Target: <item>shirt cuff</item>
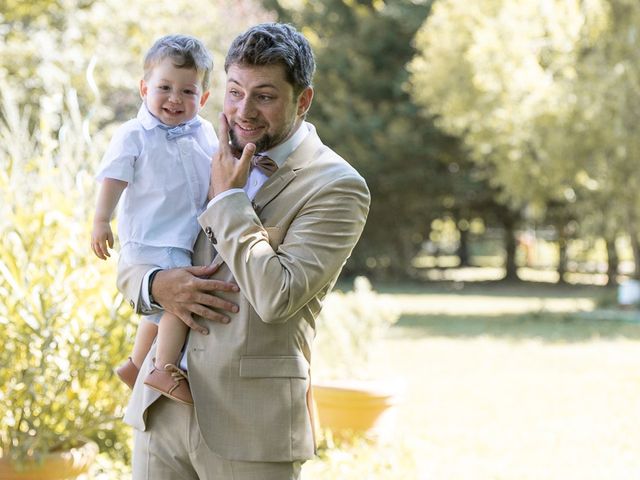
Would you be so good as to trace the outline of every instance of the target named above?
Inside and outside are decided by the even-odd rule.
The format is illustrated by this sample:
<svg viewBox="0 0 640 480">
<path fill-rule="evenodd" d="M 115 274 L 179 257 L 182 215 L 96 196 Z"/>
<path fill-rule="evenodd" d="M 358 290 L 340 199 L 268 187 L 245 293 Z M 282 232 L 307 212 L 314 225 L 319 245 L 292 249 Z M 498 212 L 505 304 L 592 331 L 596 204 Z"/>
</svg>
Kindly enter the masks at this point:
<svg viewBox="0 0 640 480">
<path fill-rule="evenodd" d="M 147 272 L 143 278 L 141 290 L 141 302 L 140 311 L 143 313 L 151 313 L 157 310 L 162 308 L 159 304 L 151 302 L 151 298 L 149 286 L 149 280 L 151 276 L 154 272 L 160 271 L 162 269 L 152 269 Z"/>
<path fill-rule="evenodd" d="M 208 202 L 207 208 L 211 207 L 214 204 L 218 201 L 227 196 L 234 193 L 240 192 L 244 192 L 245 191 L 241 188 L 234 188 L 227 190 L 217 195 L 212 199 Z"/>
</svg>

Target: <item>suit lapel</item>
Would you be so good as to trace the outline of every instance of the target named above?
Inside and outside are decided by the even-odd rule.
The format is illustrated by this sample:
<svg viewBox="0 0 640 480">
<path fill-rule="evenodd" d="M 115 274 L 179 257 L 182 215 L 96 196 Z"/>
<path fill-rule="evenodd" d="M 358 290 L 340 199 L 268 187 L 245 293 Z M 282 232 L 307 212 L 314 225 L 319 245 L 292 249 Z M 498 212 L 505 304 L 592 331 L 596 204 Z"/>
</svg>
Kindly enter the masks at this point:
<svg viewBox="0 0 640 480">
<path fill-rule="evenodd" d="M 317 135 L 315 129 L 311 124 L 307 124 L 310 128 L 309 134 L 296 150 L 290 155 L 286 161 L 267 181 L 257 193 L 253 203 L 254 209 L 258 212 L 267 204 L 275 198 L 296 176 L 298 170 L 302 169 L 318 157 L 323 150 L 324 146 Z"/>
<path fill-rule="evenodd" d="M 262 187 L 257 193 L 252 203 L 256 212 L 259 212 L 268 203 L 272 200 L 296 177 L 296 173 L 286 162 Z"/>
</svg>

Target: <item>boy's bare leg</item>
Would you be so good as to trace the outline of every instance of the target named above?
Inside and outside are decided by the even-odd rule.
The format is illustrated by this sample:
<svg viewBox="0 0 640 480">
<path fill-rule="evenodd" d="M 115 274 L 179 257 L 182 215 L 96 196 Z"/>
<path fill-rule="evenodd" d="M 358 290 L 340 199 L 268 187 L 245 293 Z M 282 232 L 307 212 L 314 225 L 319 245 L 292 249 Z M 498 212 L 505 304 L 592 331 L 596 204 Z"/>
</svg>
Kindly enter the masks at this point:
<svg viewBox="0 0 640 480">
<path fill-rule="evenodd" d="M 168 312 L 164 312 L 160 321 L 158 328 L 158 335 L 155 362 L 155 366 L 162 368 L 168 364 L 177 364 L 184 344 L 186 339 L 188 328 L 184 322 L 177 316 Z"/>
<path fill-rule="evenodd" d="M 154 368 L 144 381 L 146 385 L 158 391 L 168 397 L 186 404 L 194 404 L 185 373 L 176 366 L 186 338 L 188 328 L 180 318 L 166 311 L 162 316 L 158 330 L 156 354 Z"/>
<path fill-rule="evenodd" d="M 134 364 L 138 368 L 140 368 L 158 333 L 158 326 L 151 322 L 142 318 L 139 324 L 135 339 L 131 358 Z"/>
<path fill-rule="evenodd" d="M 122 364 L 118 367 L 115 371 L 119 378 L 133 390 L 141 366 L 157 334 L 158 329 L 157 325 L 149 321 L 143 319 L 138 327 L 134 344 L 132 355 Z"/>
</svg>

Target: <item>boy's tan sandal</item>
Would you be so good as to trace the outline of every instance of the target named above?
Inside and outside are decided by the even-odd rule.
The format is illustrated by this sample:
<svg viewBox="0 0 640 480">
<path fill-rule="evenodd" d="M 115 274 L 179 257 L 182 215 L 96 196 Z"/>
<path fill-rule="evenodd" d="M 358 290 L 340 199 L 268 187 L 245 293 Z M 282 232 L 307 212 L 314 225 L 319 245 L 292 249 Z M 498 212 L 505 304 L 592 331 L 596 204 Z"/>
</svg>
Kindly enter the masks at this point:
<svg viewBox="0 0 640 480">
<path fill-rule="evenodd" d="M 151 371 L 144 381 L 144 384 L 170 398 L 179 402 L 189 405 L 193 405 L 193 400 L 189 386 L 186 373 L 175 365 L 171 364 L 166 364 L 163 370 L 156 367 Z"/>
</svg>

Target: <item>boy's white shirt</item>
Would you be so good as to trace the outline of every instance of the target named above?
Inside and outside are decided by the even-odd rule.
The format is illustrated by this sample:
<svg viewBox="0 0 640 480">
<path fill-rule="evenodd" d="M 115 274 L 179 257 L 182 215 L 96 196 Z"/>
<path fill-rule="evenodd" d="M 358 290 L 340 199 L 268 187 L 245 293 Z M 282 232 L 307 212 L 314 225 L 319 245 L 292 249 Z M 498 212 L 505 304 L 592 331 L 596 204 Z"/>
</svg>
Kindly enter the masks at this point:
<svg viewBox="0 0 640 480">
<path fill-rule="evenodd" d="M 109 178 L 126 181 L 128 185 L 120 202 L 118 218 L 118 234 L 121 245 L 131 242 L 152 246 L 181 248 L 191 252 L 200 228 L 196 218 L 206 207 L 209 180 L 211 156 L 218 146 L 218 140 L 211 123 L 198 117 L 202 125 L 191 134 L 167 141 L 167 130 L 159 127 L 164 125 L 148 111 L 146 105 L 142 104 L 136 117 L 119 127 L 112 139 L 102 161 L 102 166 L 97 176 L 98 180 Z"/>
</svg>

